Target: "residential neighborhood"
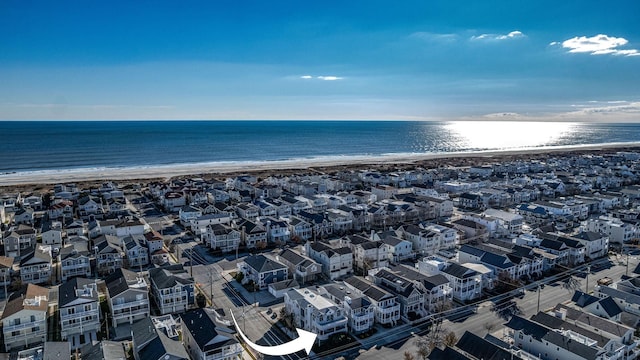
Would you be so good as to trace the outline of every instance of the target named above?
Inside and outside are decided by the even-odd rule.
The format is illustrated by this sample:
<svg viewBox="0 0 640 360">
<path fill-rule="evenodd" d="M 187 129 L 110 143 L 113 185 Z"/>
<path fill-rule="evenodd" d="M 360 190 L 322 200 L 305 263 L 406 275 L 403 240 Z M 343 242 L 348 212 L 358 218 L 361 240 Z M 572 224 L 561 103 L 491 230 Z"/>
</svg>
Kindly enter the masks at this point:
<svg viewBox="0 0 640 360">
<path fill-rule="evenodd" d="M 401 347 L 417 359 L 639 359 L 640 291 L 640 166 L 637 152 L 614 151 L 607 153 L 562 154 L 541 159 L 519 159 L 462 166 L 350 169 L 288 173 L 222 175 L 155 180 L 53 185 L 39 191 L 9 191 L 0 187 L 0 282 L 2 350 L 8 358 L 26 359 L 58 347 L 66 359 L 256 359 L 262 356 L 239 336 L 239 331 L 263 346 L 279 345 L 297 338 L 296 327 L 317 334 L 311 354 L 301 351 L 284 357 L 290 359 L 377 358 L 388 344 Z M 482 333 L 468 323 L 488 317 Z"/>
</svg>

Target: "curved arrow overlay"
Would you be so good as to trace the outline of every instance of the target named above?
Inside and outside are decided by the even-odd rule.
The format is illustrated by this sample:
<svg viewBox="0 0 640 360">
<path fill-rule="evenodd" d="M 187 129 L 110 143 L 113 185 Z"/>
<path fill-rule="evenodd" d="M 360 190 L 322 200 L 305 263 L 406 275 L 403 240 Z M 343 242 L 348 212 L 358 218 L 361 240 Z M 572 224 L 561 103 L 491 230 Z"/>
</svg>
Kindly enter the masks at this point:
<svg viewBox="0 0 640 360">
<path fill-rule="evenodd" d="M 240 329 L 232 311 L 230 311 L 236 328 L 238 332 L 247 345 L 248 345 L 255 350 L 265 355 L 277 356 L 281 356 L 297 352 L 304 349 L 309 354 L 317 336 L 317 334 L 296 328 L 299 337 L 287 343 L 273 346 L 264 346 L 253 343 L 247 337 Z"/>
</svg>

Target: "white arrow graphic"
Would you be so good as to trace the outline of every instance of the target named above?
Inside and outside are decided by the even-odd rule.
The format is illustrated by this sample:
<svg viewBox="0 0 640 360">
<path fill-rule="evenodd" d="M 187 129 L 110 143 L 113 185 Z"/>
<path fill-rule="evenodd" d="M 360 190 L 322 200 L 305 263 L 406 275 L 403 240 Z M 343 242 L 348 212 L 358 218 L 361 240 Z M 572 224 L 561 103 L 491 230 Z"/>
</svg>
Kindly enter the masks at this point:
<svg viewBox="0 0 640 360">
<path fill-rule="evenodd" d="M 317 334 L 297 328 L 296 327 L 299 337 L 291 341 L 284 344 L 272 346 L 261 346 L 250 341 L 247 337 L 240 329 L 234 316 L 231 310 L 231 315 L 238 332 L 247 345 L 248 345 L 255 350 L 265 355 L 277 356 L 281 356 L 297 352 L 304 349 L 309 354 L 317 336 Z"/>
</svg>

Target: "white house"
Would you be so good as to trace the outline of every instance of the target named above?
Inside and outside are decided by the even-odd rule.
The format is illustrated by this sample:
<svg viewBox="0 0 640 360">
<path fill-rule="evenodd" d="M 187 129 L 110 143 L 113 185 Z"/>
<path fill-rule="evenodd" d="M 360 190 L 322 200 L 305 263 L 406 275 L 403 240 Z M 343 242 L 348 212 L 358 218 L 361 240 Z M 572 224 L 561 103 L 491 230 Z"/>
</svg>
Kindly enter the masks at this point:
<svg viewBox="0 0 640 360">
<path fill-rule="evenodd" d="M 2 324 L 4 351 L 9 352 L 14 352 L 21 349 L 28 349 L 45 342 L 47 338 L 47 324 L 48 302 L 49 290 L 40 286 L 29 284 L 24 295 L 11 298 L 8 302 L 0 318 Z"/>
<path fill-rule="evenodd" d="M 306 253 L 309 257 L 322 264 L 323 273 L 332 280 L 351 275 L 353 272 L 353 254 L 351 250 L 345 247 L 337 248 L 332 248 L 326 244 L 321 242 L 307 242 L 305 245 L 305 249 Z"/>
<path fill-rule="evenodd" d="M 348 320 L 343 310 L 337 304 L 326 297 L 322 296 L 310 289 L 292 289 L 285 293 L 284 298 L 285 308 L 288 313 L 293 315 L 295 326 L 317 334 L 317 339 L 321 342 L 327 340 L 331 335 L 347 332 Z"/>
</svg>

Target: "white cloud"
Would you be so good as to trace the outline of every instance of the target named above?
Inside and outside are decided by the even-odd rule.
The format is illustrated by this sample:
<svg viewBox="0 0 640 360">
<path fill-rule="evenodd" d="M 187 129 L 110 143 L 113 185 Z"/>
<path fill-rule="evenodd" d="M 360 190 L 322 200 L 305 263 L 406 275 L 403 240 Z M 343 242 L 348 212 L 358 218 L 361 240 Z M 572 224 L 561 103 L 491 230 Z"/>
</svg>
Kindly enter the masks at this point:
<svg viewBox="0 0 640 360">
<path fill-rule="evenodd" d="M 449 33 L 443 33 L 421 32 L 415 32 L 408 36 L 410 37 L 426 41 L 430 41 L 449 42 L 455 41 L 459 38 L 457 34 Z"/>
<path fill-rule="evenodd" d="M 334 76 L 317 76 L 317 79 L 327 81 L 333 81 L 340 80 L 344 79 L 342 77 Z"/>
<path fill-rule="evenodd" d="M 310 79 L 314 78 L 310 75 L 304 75 L 299 77 L 302 79 Z"/>
<path fill-rule="evenodd" d="M 561 43 L 562 47 L 569 50 L 569 53 L 588 53 L 592 55 L 606 55 L 608 54 L 622 56 L 638 56 L 640 53 L 635 49 L 619 49 L 619 47 L 629 44 L 626 38 L 610 36 L 603 34 L 599 34 L 591 37 L 582 36 L 573 38 L 566 40 Z M 553 42 L 549 45 L 559 45 L 559 42 Z"/>
<path fill-rule="evenodd" d="M 522 38 L 526 37 L 526 35 L 520 31 L 516 30 L 512 31 L 507 34 L 482 34 L 477 36 L 473 36 L 469 39 L 474 40 L 483 40 L 487 41 L 504 40 L 508 40 L 513 39 Z"/>
</svg>

